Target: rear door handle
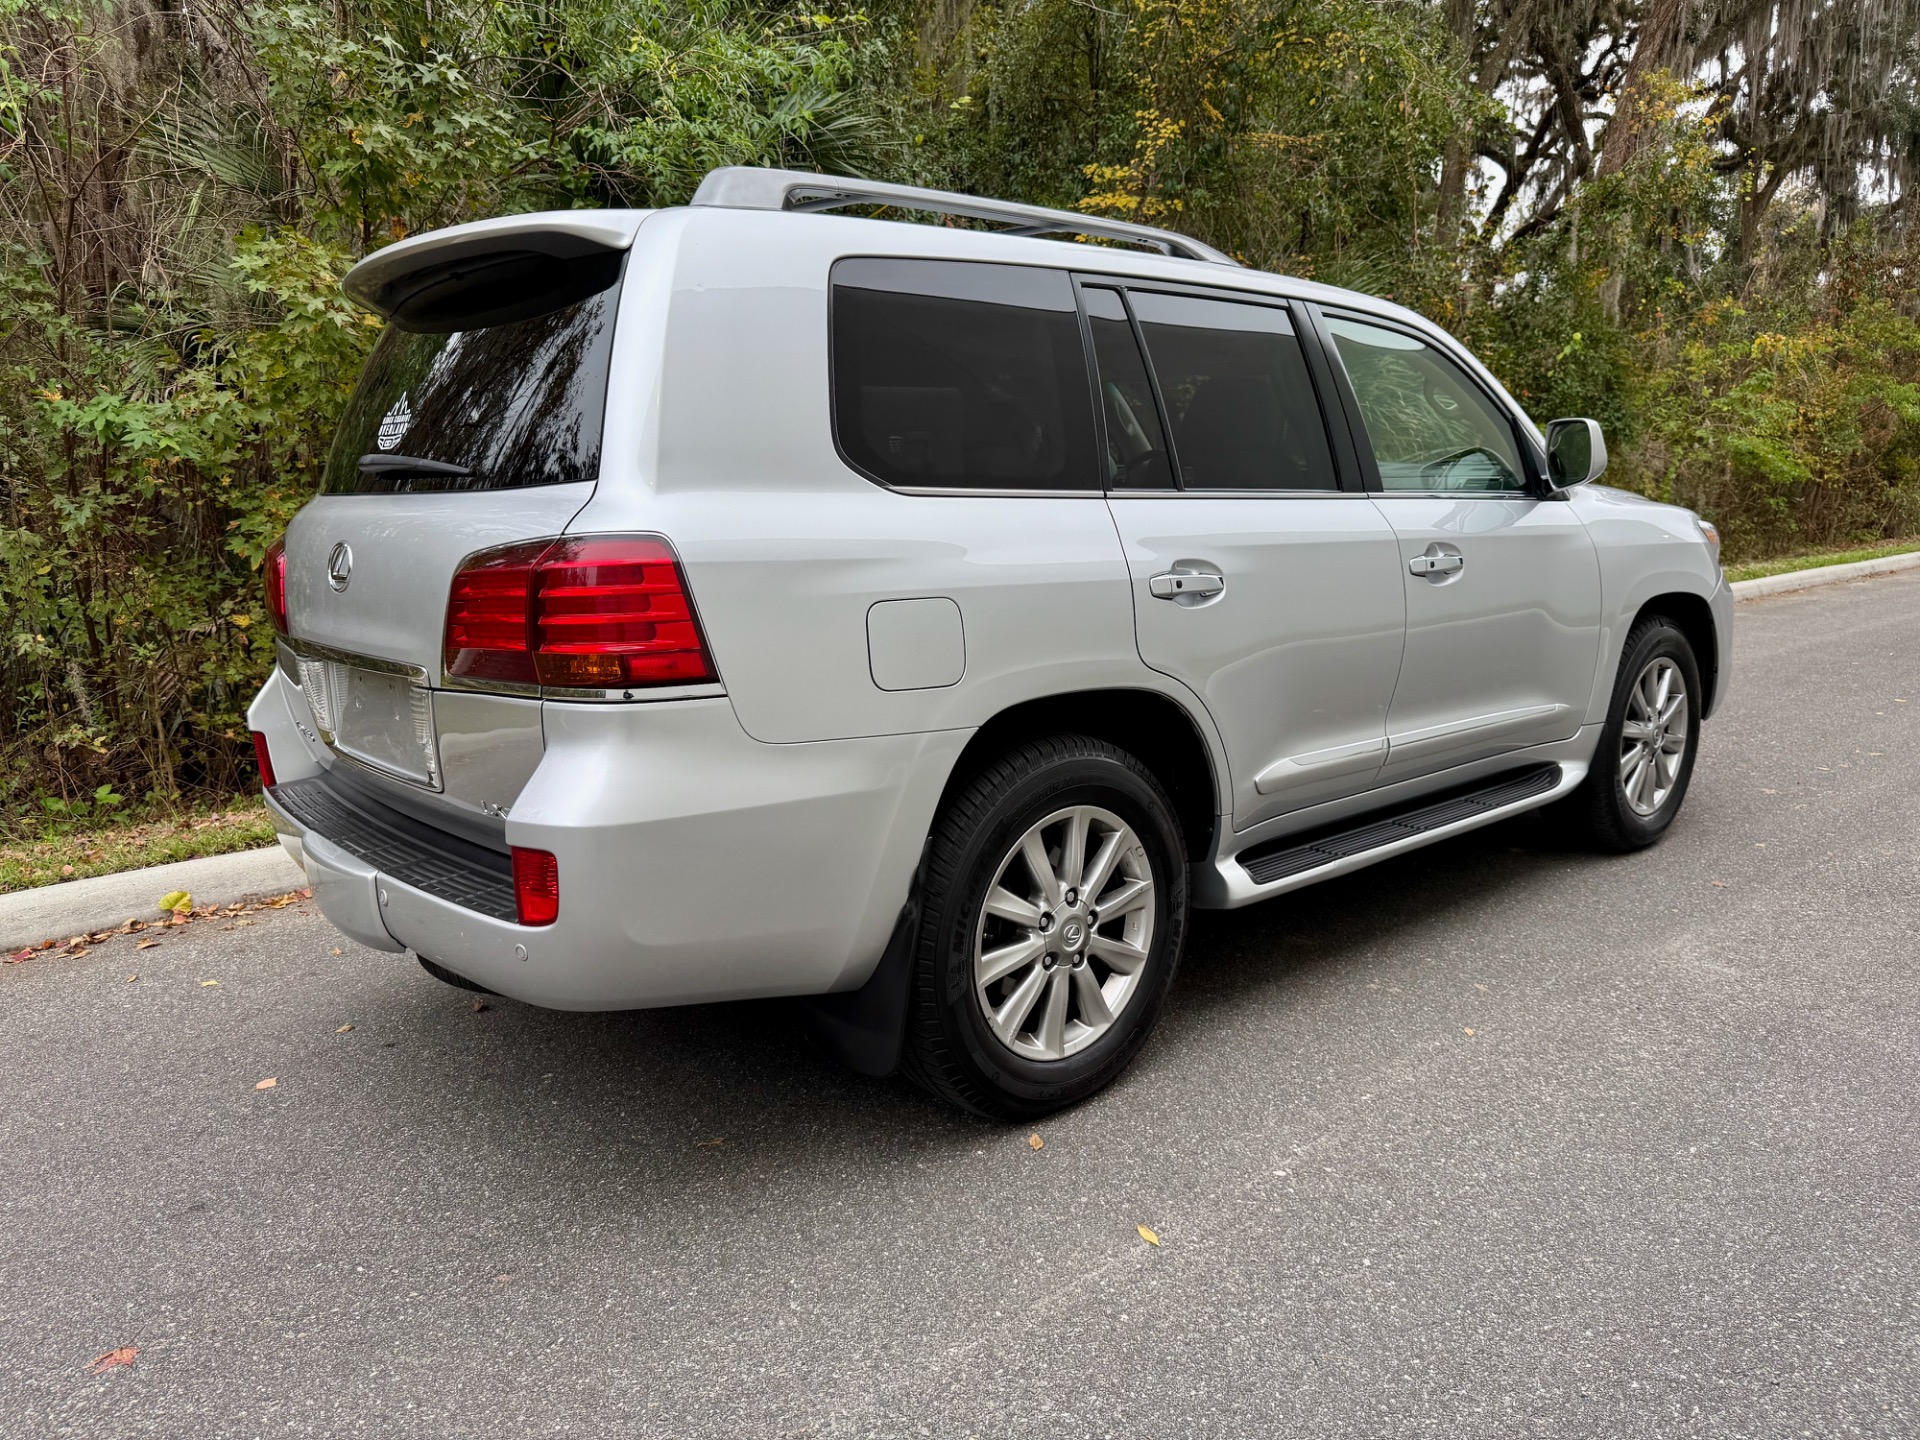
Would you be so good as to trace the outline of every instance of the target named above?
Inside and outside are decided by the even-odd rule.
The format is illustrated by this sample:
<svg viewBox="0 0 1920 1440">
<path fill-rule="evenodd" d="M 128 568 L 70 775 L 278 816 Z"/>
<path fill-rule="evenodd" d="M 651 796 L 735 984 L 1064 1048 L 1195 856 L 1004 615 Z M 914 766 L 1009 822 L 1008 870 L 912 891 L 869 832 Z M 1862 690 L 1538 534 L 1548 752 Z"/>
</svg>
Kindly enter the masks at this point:
<svg viewBox="0 0 1920 1440">
<path fill-rule="evenodd" d="M 1436 542 L 1428 547 L 1426 551 L 1409 559 L 1408 568 L 1411 574 L 1425 577 L 1444 576 L 1462 571 L 1465 563 L 1464 556 L 1457 551 Z"/>
<path fill-rule="evenodd" d="M 1152 597 L 1169 600 L 1188 598 L 1201 599 L 1221 595 L 1226 587 L 1225 577 L 1218 573 L 1177 570 L 1149 577 L 1149 590 Z"/>
</svg>

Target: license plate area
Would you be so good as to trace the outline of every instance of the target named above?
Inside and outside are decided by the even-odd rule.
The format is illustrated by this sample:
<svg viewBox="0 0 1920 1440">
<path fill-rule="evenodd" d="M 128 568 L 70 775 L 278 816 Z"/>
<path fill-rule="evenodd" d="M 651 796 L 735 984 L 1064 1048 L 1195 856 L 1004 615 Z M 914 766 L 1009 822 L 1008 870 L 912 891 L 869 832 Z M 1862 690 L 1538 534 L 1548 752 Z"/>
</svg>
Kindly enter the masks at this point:
<svg viewBox="0 0 1920 1440">
<path fill-rule="evenodd" d="M 368 669 L 335 660 L 299 657 L 300 684 L 322 739 L 335 751 L 383 773 L 437 790 L 441 786 L 441 775 L 432 710 L 432 691 L 405 675 Z"/>
</svg>

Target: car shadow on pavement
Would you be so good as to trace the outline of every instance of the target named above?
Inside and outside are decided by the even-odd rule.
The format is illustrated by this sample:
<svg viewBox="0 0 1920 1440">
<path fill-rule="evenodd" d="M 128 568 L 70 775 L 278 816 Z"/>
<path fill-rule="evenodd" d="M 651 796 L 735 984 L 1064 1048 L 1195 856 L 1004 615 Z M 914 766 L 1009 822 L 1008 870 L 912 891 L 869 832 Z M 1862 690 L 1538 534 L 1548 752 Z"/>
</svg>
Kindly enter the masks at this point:
<svg viewBox="0 0 1920 1440">
<path fill-rule="evenodd" d="M 647 1187 L 692 1182 L 864 1165 L 878 1149 L 933 1160 L 1027 1131 L 962 1115 L 900 1079 L 874 1081 L 852 1074 L 812 1046 L 789 1002 L 752 1002 L 604 1014 L 545 1011 L 494 997 L 476 1012 L 472 997 L 421 975 L 404 977 L 403 994 L 381 996 L 383 1030 L 411 1082 L 388 1092 L 386 1122 L 490 1136 L 521 1164 L 560 1184 L 569 1166 L 596 1175 L 618 1156 Z M 1510 823 L 1243 911 L 1196 915 L 1184 965 L 1156 1036 L 1143 1056 L 1155 1073 L 1174 1074 L 1205 1061 L 1214 1019 L 1245 1009 L 1324 1001 L 1354 958 L 1376 951 L 1409 926 L 1446 927 L 1450 913 L 1540 881 L 1541 871 L 1567 860 L 1532 844 L 1530 831 Z M 1088 1107 L 1127 1102 L 1127 1089 L 1153 1083 L 1138 1067 Z"/>
</svg>

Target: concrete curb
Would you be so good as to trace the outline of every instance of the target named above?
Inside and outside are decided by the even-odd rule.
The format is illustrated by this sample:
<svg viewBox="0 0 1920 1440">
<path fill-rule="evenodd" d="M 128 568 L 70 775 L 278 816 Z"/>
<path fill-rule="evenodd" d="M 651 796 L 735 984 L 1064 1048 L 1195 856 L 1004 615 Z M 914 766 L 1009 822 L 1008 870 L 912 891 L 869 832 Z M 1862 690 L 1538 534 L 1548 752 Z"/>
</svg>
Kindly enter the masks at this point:
<svg viewBox="0 0 1920 1440">
<path fill-rule="evenodd" d="M 1920 568 L 1920 552 L 1911 552 L 1844 564 L 1807 569 L 1731 583 L 1730 588 L 1736 600 L 1747 600 L 1916 568 Z"/>
<path fill-rule="evenodd" d="M 174 891 L 189 892 L 195 905 L 228 904 L 285 893 L 306 886 L 306 874 L 277 843 L 270 847 L 183 861 L 126 872 L 52 884 L 0 896 L 0 951 L 12 951 L 50 939 L 64 940 L 78 934 L 120 926 L 130 918 L 158 919 L 160 897 Z"/>
</svg>

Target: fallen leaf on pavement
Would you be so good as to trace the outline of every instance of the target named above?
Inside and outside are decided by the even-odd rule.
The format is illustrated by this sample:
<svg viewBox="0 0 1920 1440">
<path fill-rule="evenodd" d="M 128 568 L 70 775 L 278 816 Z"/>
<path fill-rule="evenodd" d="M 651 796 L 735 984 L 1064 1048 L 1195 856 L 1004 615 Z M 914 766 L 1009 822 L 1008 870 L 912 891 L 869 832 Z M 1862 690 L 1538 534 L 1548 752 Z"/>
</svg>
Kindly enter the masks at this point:
<svg viewBox="0 0 1920 1440">
<path fill-rule="evenodd" d="M 696 1143 L 699 1148 L 713 1148 L 723 1146 L 725 1142 L 723 1137 L 716 1137 Z"/>
<path fill-rule="evenodd" d="M 331 951 L 332 955 L 337 956 L 343 955 L 343 949 L 339 947 L 333 947 Z"/>
<path fill-rule="evenodd" d="M 173 891 L 161 897 L 158 908 L 179 915 L 189 914 L 193 908 L 190 893 L 182 891 Z"/>
<path fill-rule="evenodd" d="M 134 983 L 138 981 L 139 975 L 136 973 L 128 975 L 126 983 Z"/>
<path fill-rule="evenodd" d="M 219 982 L 213 979 L 208 979 L 200 982 L 201 987 L 217 986 Z"/>
<path fill-rule="evenodd" d="M 272 1089 L 277 1087 L 277 1077 L 268 1077 L 256 1083 L 254 1087 L 255 1091 Z"/>
<path fill-rule="evenodd" d="M 337 1028 L 335 1034 L 344 1034 L 354 1029 L 353 1024 L 347 1023 Z"/>
<path fill-rule="evenodd" d="M 1476 1031 L 1470 1027 L 1463 1027 L 1464 1033 L 1466 1036 L 1471 1037 L 1475 1035 Z"/>
<path fill-rule="evenodd" d="M 1136 1225 L 1137 1232 L 1143 1240 L 1150 1245 L 1160 1247 L 1162 1243 L 1157 1233 L 1145 1225 Z"/>
<path fill-rule="evenodd" d="M 472 1009 L 476 1012 L 484 1011 L 490 1008 L 488 1002 L 482 999 L 477 999 L 472 1002 Z"/>
<path fill-rule="evenodd" d="M 132 1366 L 139 1353 L 138 1347 L 126 1346 L 103 1353 L 90 1362 L 86 1368 L 89 1374 L 98 1375 L 112 1369 Z"/>
<path fill-rule="evenodd" d="M 161 942 L 151 939 L 144 939 L 137 942 L 136 947 L 138 949 L 153 948 L 159 946 Z"/>
<path fill-rule="evenodd" d="M 1031 1149 L 1037 1151 L 1044 1147 L 1044 1141 L 1037 1132 L 1030 1134 L 1028 1142 Z"/>
</svg>

